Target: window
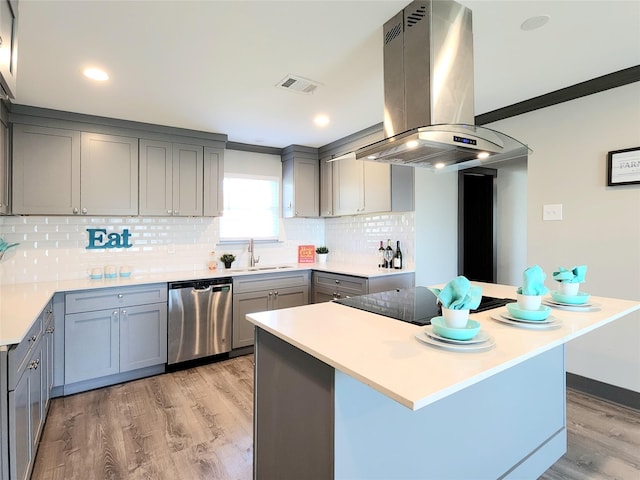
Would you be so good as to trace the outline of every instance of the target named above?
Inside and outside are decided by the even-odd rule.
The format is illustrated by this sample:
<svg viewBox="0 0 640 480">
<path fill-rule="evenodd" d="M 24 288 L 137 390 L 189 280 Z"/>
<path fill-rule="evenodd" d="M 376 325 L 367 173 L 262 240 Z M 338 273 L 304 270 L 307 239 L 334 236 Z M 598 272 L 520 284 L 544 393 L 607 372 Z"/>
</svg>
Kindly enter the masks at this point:
<svg viewBox="0 0 640 480">
<path fill-rule="evenodd" d="M 251 238 L 265 240 L 277 240 L 279 236 L 279 179 L 275 177 L 235 174 L 226 174 L 224 180 L 224 213 L 220 220 L 220 241 L 227 241 L 241 240 Z"/>
</svg>

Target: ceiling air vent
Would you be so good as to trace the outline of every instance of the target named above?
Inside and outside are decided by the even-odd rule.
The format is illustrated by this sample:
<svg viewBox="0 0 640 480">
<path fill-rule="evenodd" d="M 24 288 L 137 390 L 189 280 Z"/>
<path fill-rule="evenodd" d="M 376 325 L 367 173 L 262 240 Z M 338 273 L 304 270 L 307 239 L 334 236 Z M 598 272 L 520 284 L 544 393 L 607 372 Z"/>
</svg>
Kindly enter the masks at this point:
<svg viewBox="0 0 640 480">
<path fill-rule="evenodd" d="M 275 85 L 278 87 L 287 90 L 305 94 L 310 94 L 314 92 L 321 84 L 318 82 L 305 78 L 292 75 L 288 75 Z"/>
</svg>

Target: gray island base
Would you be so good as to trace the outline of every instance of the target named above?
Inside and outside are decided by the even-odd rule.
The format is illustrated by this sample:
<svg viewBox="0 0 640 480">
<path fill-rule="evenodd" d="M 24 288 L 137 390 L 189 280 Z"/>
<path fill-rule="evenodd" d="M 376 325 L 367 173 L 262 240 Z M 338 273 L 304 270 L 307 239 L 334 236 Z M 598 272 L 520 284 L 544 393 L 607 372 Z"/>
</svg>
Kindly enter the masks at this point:
<svg viewBox="0 0 640 480">
<path fill-rule="evenodd" d="M 496 341 L 492 349 L 480 351 L 448 351 L 417 341 L 416 336 L 424 335 L 422 327 L 331 302 L 250 314 L 245 318 L 255 326 L 254 453 L 254 479 L 433 480 L 536 479 L 566 452 L 565 379 L 565 343 L 639 310 L 640 302 L 592 296 L 591 302 L 599 307 L 594 311 L 553 310 L 554 328 L 535 329 L 519 328 L 492 319 L 499 309 L 473 314 L 472 318 L 481 323 L 481 329 Z M 481 284 L 485 295 L 501 298 L 514 298 L 516 286 Z"/>
<path fill-rule="evenodd" d="M 411 410 L 350 376 L 339 371 L 262 329 L 256 328 L 256 348 L 254 478 L 259 479 L 454 479 L 535 479 L 566 452 L 564 346 L 559 346 L 418 410 Z M 426 375 L 439 365 L 432 365 L 415 372 L 415 376 Z"/>
</svg>

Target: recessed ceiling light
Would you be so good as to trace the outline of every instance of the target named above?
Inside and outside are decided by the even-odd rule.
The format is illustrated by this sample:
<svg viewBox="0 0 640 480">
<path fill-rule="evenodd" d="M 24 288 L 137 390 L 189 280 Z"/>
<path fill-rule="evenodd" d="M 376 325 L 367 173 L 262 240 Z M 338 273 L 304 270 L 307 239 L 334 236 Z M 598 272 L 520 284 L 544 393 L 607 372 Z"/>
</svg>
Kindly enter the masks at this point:
<svg viewBox="0 0 640 480">
<path fill-rule="evenodd" d="M 109 76 L 105 71 L 98 68 L 86 68 L 83 72 L 84 75 L 89 78 L 93 80 L 100 81 L 105 81 L 109 79 Z"/>
<path fill-rule="evenodd" d="M 540 28 L 546 24 L 547 24 L 550 19 L 550 15 L 542 15 L 538 16 L 534 16 L 527 19 L 521 24 L 520 28 L 525 31 L 528 31 Z"/>
<path fill-rule="evenodd" d="M 407 148 L 416 148 L 418 145 L 418 141 L 416 140 L 408 140 L 406 144 Z"/>
<path fill-rule="evenodd" d="M 441 162 L 439 163 L 437 163 L 434 165 L 436 169 L 441 169 L 445 167 L 445 164 Z"/>
<path fill-rule="evenodd" d="M 489 157 L 491 155 L 487 152 L 479 152 L 477 156 L 478 159 L 484 159 Z"/>
<path fill-rule="evenodd" d="M 322 114 L 318 114 L 314 119 L 314 123 L 318 126 L 322 127 L 326 126 L 330 123 L 330 119 L 328 115 Z"/>
</svg>

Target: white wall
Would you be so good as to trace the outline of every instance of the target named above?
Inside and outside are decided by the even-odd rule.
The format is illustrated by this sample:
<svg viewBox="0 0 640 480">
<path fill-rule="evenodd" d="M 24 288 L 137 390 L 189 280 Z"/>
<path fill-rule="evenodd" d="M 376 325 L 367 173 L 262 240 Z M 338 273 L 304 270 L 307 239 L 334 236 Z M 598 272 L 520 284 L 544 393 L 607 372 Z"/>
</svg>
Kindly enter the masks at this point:
<svg viewBox="0 0 640 480">
<path fill-rule="evenodd" d="M 434 173 L 426 169 L 416 168 L 415 175 L 415 220 L 416 242 L 416 285 L 424 286 L 445 283 L 457 276 L 458 194 L 458 172 Z"/>
<path fill-rule="evenodd" d="M 640 146 L 640 82 L 638 82 L 494 123 L 490 126 L 524 141 L 535 151 L 528 159 L 528 184 L 527 263 L 541 265 L 549 277 L 558 266 L 570 267 L 586 263 L 588 271 L 583 290 L 595 295 L 640 300 L 640 185 L 606 187 L 606 164 L 608 151 Z M 640 392 L 640 315 L 633 314 L 570 343 L 567 349 L 567 367 L 568 371 L 610 384 Z M 542 221 L 543 204 L 563 204 L 563 221 Z M 553 288 L 552 280 L 547 280 L 547 286 Z"/>
<path fill-rule="evenodd" d="M 497 221 L 498 225 L 497 242 L 497 283 L 520 286 L 522 282 L 522 273 L 526 269 L 527 249 L 527 160 L 523 158 L 512 161 L 487 166 L 498 169 L 497 206 Z"/>
</svg>

